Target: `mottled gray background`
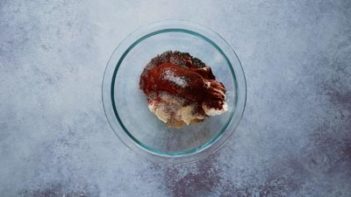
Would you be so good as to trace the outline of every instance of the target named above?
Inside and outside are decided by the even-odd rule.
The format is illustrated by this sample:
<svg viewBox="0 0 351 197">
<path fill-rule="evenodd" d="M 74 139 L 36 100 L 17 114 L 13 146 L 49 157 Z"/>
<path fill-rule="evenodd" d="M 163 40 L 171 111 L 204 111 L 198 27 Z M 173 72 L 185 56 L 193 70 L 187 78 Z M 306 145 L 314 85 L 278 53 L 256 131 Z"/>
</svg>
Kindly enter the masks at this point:
<svg viewBox="0 0 351 197">
<path fill-rule="evenodd" d="M 191 1 L 143 1 L 139 0 L 117 1 L 113 0 L 97 1 L 44 1 L 0 0 L 0 196 L 317 196 L 351 196 L 351 0 L 283 1 L 279 0 Z M 246 73 L 248 88 L 247 107 L 242 121 L 235 134 L 219 153 L 201 162 L 171 167 L 151 163 L 137 156 L 118 140 L 107 123 L 101 103 L 101 87 L 104 68 L 113 50 L 122 39 L 139 26 L 162 19 L 185 19 L 208 26 L 221 34 L 237 52 Z"/>
</svg>

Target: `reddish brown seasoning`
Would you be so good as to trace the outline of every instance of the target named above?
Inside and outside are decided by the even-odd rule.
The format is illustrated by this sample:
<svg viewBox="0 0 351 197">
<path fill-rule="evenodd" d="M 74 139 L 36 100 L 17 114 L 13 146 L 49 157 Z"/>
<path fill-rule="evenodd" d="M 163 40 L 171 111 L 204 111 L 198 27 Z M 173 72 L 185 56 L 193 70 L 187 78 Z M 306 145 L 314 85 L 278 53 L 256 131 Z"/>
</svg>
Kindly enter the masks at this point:
<svg viewBox="0 0 351 197">
<path fill-rule="evenodd" d="M 222 109 L 225 98 L 225 96 L 216 90 L 222 90 L 225 94 L 225 86 L 220 82 L 216 81 L 214 76 L 210 67 L 206 66 L 203 62 L 187 53 L 167 51 L 152 59 L 147 65 L 141 75 L 139 84 L 141 89 L 146 94 L 149 99 L 156 96 L 162 92 L 166 92 L 172 95 L 180 97 L 186 100 L 188 104 L 196 104 L 197 113 L 204 114 L 201 106 L 204 104 L 211 108 Z"/>
</svg>

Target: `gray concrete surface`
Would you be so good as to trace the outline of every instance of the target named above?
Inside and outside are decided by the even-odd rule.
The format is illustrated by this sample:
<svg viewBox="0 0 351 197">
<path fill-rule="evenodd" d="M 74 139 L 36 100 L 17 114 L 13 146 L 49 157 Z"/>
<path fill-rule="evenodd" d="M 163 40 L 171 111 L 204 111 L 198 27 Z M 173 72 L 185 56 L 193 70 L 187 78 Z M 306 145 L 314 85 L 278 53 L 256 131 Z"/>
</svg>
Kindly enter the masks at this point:
<svg viewBox="0 0 351 197">
<path fill-rule="evenodd" d="M 111 0 L 101 1 L 40 1 L 0 0 L 0 196 L 318 196 L 351 196 L 351 0 L 282 1 L 278 0 L 192 1 L 183 0 L 175 1 L 115 1 Z M 101 103 L 101 86 L 104 68 L 113 50 L 121 40 L 137 27 L 162 19 L 185 19 L 205 25 L 217 31 L 229 42 L 239 55 L 246 73 L 248 88 L 247 107 L 243 119 L 234 136 L 220 152 L 212 157 L 198 163 L 169 167 L 147 161 L 126 148 L 114 135 L 106 120 Z"/>
</svg>

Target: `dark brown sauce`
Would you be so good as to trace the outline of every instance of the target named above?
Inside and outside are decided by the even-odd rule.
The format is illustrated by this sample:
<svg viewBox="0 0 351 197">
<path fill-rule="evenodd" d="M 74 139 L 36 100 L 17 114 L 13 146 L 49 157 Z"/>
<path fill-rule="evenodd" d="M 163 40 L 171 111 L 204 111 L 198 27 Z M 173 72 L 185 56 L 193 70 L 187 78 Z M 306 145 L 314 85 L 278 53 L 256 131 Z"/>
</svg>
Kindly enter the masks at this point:
<svg viewBox="0 0 351 197">
<path fill-rule="evenodd" d="M 207 66 L 200 60 L 191 56 L 190 54 L 186 53 L 167 51 L 152 59 L 148 65 L 145 68 L 141 75 L 139 84 L 142 91 L 150 98 L 151 95 L 157 95 L 162 92 L 166 92 L 172 95 L 180 97 L 186 100 L 188 104 L 197 104 L 197 113 L 205 114 L 204 113 L 201 107 L 202 103 L 211 108 L 222 109 L 225 98 L 226 97 L 217 90 L 219 90 L 225 93 L 225 86 L 220 82 L 216 81 L 214 76 L 210 67 Z"/>
</svg>

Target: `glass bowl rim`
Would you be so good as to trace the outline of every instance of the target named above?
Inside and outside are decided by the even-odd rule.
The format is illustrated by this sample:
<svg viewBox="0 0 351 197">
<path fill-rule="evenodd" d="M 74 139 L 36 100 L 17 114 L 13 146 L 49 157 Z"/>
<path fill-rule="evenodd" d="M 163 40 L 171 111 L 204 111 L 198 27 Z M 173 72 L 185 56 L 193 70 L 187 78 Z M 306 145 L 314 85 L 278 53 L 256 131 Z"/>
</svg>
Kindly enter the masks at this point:
<svg viewBox="0 0 351 197">
<path fill-rule="evenodd" d="M 234 132 L 243 115 L 246 103 L 246 79 L 239 59 L 235 52 L 225 40 L 217 33 L 209 29 L 199 25 L 184 21 L 162 21 L 145 26 L 137 30 L 126 37 L 113 52 L 106 67 L 104 75 L 102 91 L 104 111 L 109 123 L 117 137 L 128 147 L 136 152 L 143 153 L 144 157 L 148 152 L 149 158 L 164 161 L 180 161 L 184 162 L 188 161 L 197 160 L 208 154 L 204 152 L 213 153 L 223 146 L 225 142 Z M 236 90 L 235 95 L 234 108 L 230 115 L 229 119 L 221 129 L 205 143 L 198 146 L 181 151 L 177 151 L 165 153 L 145 145 L 133 136 L 128 130 L 119 116 L 115 103 L 115 87 L 115 82 L 118 70 L 125 57 L 135 46 L 144 40 L 152 36 L 169 32 L 179 32 L 188 34 L 203 39 L 217 49 L 225 59 L 230 70 L 234 85 Z M 108 108 L 112 108 L 106 103 L 111 103 L 113 111 L 115 117 L 113 119 L 117 119 L 119 130 L 116 126 L 109 112 Z M 227 47 L 232 56 L 228 58 L 225 52 L 222 51 L 223 46 Z M 239 69 L 235 71 L 231 59 L 235 58 L 236 62 L 235 66 Z M 108 76 L 112 73 L 108 73 L 108 69 L 113 70 L 112 79 Z M 234 115 L 239 114 L 235 123 L 233 123 Z M 241 82 L 237 80 L 238 76 L 238 72 L 241 78 Z M 242 91 L 240 95 L 238 91 Z M 105 95 L 109 92 L 109 96 Z M 239 96 L 243 97 L 245 98 L 239 98 Z M 219 45 L 216 43 L 221 42 Z M 223 136 L 227 133 L 226 137 Z M 109 81 L 109 86 L 107 81 Z M 111 102 L 106 102 L 108 100 Z"/>
</svg>

